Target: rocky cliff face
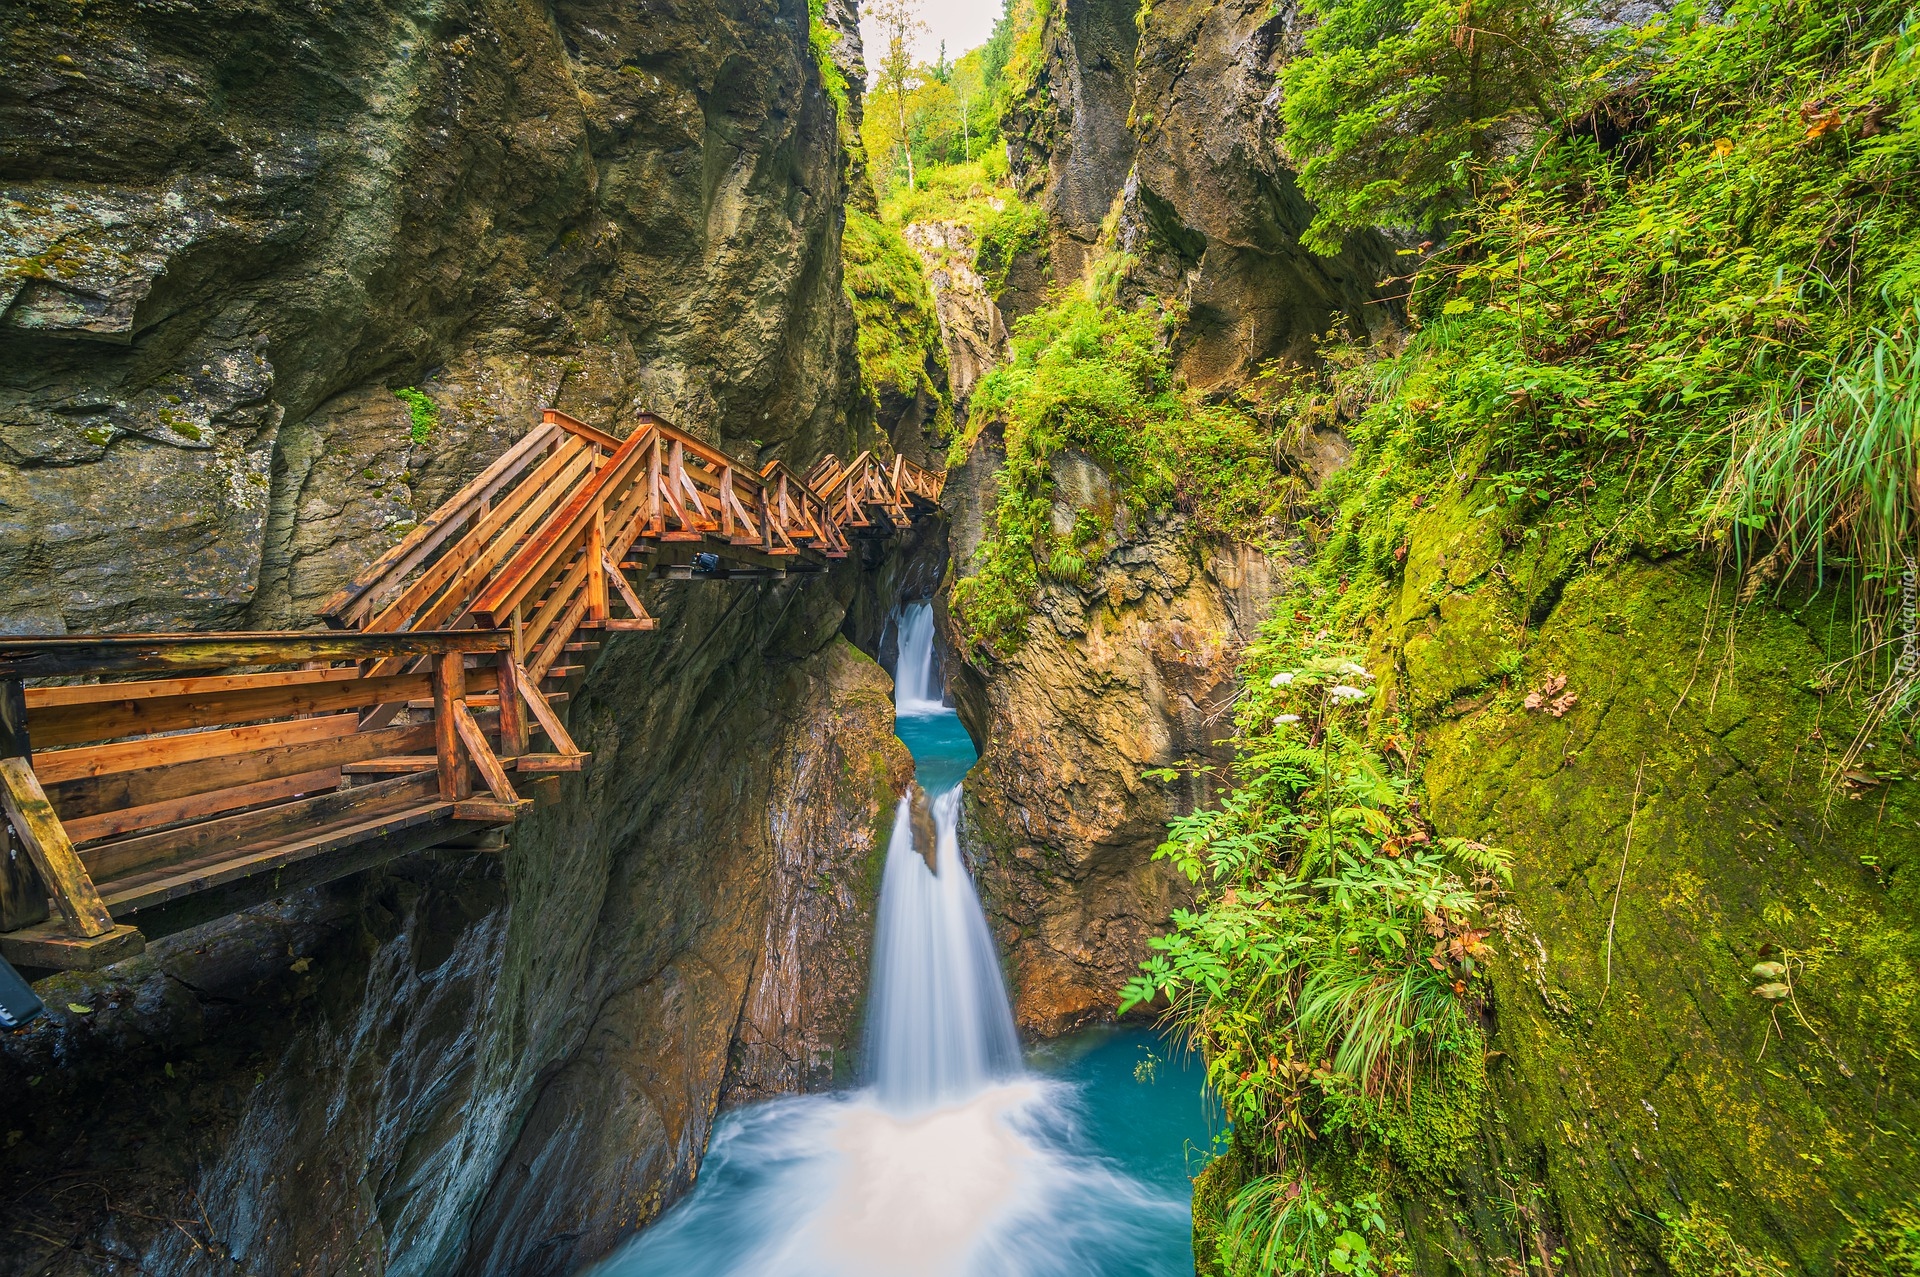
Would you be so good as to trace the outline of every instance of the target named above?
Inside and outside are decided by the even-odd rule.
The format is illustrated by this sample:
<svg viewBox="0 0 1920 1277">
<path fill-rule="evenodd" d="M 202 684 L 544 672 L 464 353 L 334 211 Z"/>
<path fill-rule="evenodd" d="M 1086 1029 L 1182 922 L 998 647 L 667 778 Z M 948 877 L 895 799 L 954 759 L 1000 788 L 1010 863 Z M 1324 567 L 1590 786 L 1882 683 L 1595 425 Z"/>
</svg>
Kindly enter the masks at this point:
<svg viewBox="0 0 1920 1277">
<path fill-rule="evenodd" d="M 611 427 L 647 408 L 740 449 L 801 460 L 855 442 L 842 437 L 853 371 L 850 309 L 839 287 L 838 227 L 845 190 L 835 116 L 809 49 L 807 6 L 706 4 L 669 11 L 567 3 L 536 10 L 491 4 L 202 5 L 175 10 L 125 2 L 75 9 L 27 0 L 10 9 L 0 86 L 0 616 L 13 632 L 296 624 L 343 562 L 433 506 L 549 402 Z M 392 387 L 414 385 L 437 403 L 439 423 L 418 443 Z"/>
<path fill-rule="evenodd" d="M 1297 244 L 1312 215 L 1280 151 L 1278 71 L 1297 49 L 1303 25 L 1296 5 L 1237 0 L 1173 0 L 1153 6 L 1140 36 L 1133 102 L 1134 168 L 1125 190 L 1116 243 L 1141 257 L 1141 285 L 1186 302 L 1190 309 L 1181 337 L 1181 369 L 1195 386 L 1231 388 L 1246 381 L 1260 364 L 1275 358 L 1310 359 L 1313 341 L 1337 321 L 1358 335 L 1386 333 L 1397 321 L 1380 285 L 1398 270 L 1391 246 L 1376 234 L 1354 236 L 1341 256 L 1323 259 Z"/>
<path fill-rule="evenodd" d="M 1389 696 L 1419 728 L 1434 823 L 1442 833 L 1483 839 L 1514 851 L 1515 887 L 1499 918 L 1485 1086 L 1454 1088 L 1455 1112 L 1435 1115 L 1426 1161 L 1406 1191 L 1408 1233 L 1422 1266 L 1452 1262 L 1490 1273 L 1564 1249 L 1569 1272 L 1777 1270 L 1752 1257 L 1771 1255 L 1793 1272 L 1885 1273 L 1920 1164 L 1913 1141 L 1889 1135 L 1916 1122 L 1913 1007 L 1920 1001 L 1920 936 L 1912 862 L 1915 799 L 1877 754 L 1834 787 L 1853 711 L 1822 689 L 1826 611 L 1735 604 L 1697 564 L 1628 562 L 1568 578 L 1565 550 L 1511 551 L 1472 517 L 1467 497 L 1435 508 L 1413 528 L 1405 582 L 1375 638 Z M 1753 994 L 1753 965 L 1771 959 L 1789 966 L 1794 1004 L 1777 1008 Z M 1558 677 L 1576 699 L 1562 715 L 1525 708 L 1524 692 Z M 1524 673 L 1507 678 L 1501 657 L 1525 650 Z"/>
<path fill-rule="evenodd" d="M 1135 142 L 1128 128 L 1136 37 L 1135 7 L 1125 0 L 1061 0 L 1047 9 L 1042 62 L 1025 94 L 1002 120 L 1012 172 L 1024 195 L 1042 200 L 1052 229 L 1051 260 L 1055 280 L 1076 280 L 1083 272 L 1131 163 Z"/>
<path fill-rule="evenodd" d="M 977 247 L 972 229 L 952 221 L 909 224 L 902 232 L 925 266 L 947 355 L 949 388 L 956 409 L 963 409 L 977 381 L 1009 356 L 1009 333 L 987 281 L 973 268 Z"/>
<path fill-rule="evenodd" d="M 9 11 L 0 92 L 0 626 L 17 632 L 307 625 L 318 602 L 514 439 L 543 402 L 620 430 L 637 410 L 659 411 L 745 456 L 796 461 L 862 446 L 851 311 L 840 282 L 840 226 L 849 178 L 834 109 L 810 49 L 808 6 L 392 5 L 49 6 L 28 0 Z M 804 582 L 658 587 L 659 632 L 614 640 L 573 702 L 573 730 L 596 760 L 498 856 L 433 852 L 168 942 L 105 974 L 56 981 L 51 1022 L 3 1043 L 0 1272 L 150 1272 L 564 1273 L 607 1251 L 690 1183 L 719 1100 L 825 1083 L 843 1072 L 863 984 L 870 902 L 889 813 L 910 765 L 891 733 L 886 675 L 838 635 L 875 643 L 895 575 L 866 563 Z M 394 388 L 424 392 L 417 417 Z"/>
<path fill-rule="evenodd" d="M 958 663 L 950 677 L 963 720 L 982 747 L 982 759 L 967 780 L 964 831 L 984 903 L 1008 954 L 1017 1021 L 1029 1032 L 1048 1036 L 1113 1014 L 1120 991 L 1174 906 L 1191 899 L 1191 887 L 1169 864 L 1150 861 L 1169 819 L 1210 794 L 1204 779 L 1164 783 L 1141 775 L 1147 768 L 1230 762 L 1216 741 L 1225 736 L 1238 653 L 1266 613 L 1273 582 L 1267 558 L 1249 547 L 1205 544 L 1188 535 L 1177 518 L 1160 518 L 1127 529 L 1121 543 L 1098 562 L 1085 589 L 1050 582 L 1028 627 L 1028 639 L 1012 657 Z M 967 570 L 995 491 L 992 475 L 1000 459 L 991 430 L 948 480 L 956 569 Z M 1125 523 L 1108 476 L 1084 457 L 1069 452 L 1054 461 L 1055 519 L 1069 527 L 1077 510 L 1092 508 Z"/>
</svg>

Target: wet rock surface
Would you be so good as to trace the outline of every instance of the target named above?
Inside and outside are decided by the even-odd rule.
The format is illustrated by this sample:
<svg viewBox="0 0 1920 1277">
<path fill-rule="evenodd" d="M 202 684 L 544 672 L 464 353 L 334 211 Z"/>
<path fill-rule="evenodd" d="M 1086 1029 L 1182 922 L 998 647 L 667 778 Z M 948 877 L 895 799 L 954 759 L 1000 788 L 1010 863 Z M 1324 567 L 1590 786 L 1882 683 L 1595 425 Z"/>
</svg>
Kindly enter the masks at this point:
<svg viewBox="0 0 1920 1277">
<path fill-rule="evenodd" d="M 113 2 L 84 9 L 27 0 L 10 10 L 0 86 L 0 622 L 16 633 L 303 623 L 318 585 L 351 543 L 372 552 L 515 437 L 544 403 L 616 429 L 648 409 L 744 452 L 799 461 L 852 446 L 845 406 L 855 380 L 851 312 L 839 285 L 838 224 L 845 179 L 835 116 L 810 53 L 804 3 L 634 11 L 588 1 L 535 10 L 489 3 L 159 6 Z M 440 421 L 420 443 L 390 389 L 414 384 L 434 399 Z"/>
<path fill-rule="evenodd" d="M 1133 171 L 1126 181 L 1116 239 L 1119 247 L 1140 257 L 1139 287 L 1186 302 L 1190 310 L 1179 341 L 1180 369 L 1196 387 L 1237 387 L 1267 360 L 1312 358 L 1312 340 L 1340 321 L 1357 335 L 1386 333 L 1399 322 L 1382 285 L 1400 269 L 1391 244 L 1375 233 L 1356 234 L 1338 257 L 1320 257 L 1297 243 L 1313 216 L 1279 148 L 1281 97 L 1276 78 L 1305 31 L 1297 6 L 1253 0 L 1172 0 L 1151 7 L 1140 36 L 1132 103 Z"/>
<path fill-rule="evenodd" d="M 1276 568 L 1255 549 L 1201 544 L 1173 517 L 1135 525 L 1095 566 L 1087 588 L 1048 584 L 1018 652 L 1004 659 L 973 655 L 949 674 L 963 720 L 983 751 L 967 782 L 963 830 L 984 904 L 1009 957 L 1015 1017 L 1025 1032 L 1047 1036 L 1114 1015 L 1119 993 L 1174 907 L 1192 898 L 1190 885 L 1170 864 L 1151 861 L 1169 818 L 1210 797 L 1208 781 L 1195 773 L 1172 783 L 1144 778 L 1145 769 L 1231 760 L 1217 742 L 1226 737 L 1238 653 L 1266 613 Z M 962 571 L 978 541 L 981 514 L 991 500 L 995 452 L 991 432 L 949 480 L 956 564 Z M 1115 509 L 1110 480 L 1090 460 L 1071 452 L 1055 460 L 1055 516 L 1070 521 L 1076 508 Z"/>
</svg>

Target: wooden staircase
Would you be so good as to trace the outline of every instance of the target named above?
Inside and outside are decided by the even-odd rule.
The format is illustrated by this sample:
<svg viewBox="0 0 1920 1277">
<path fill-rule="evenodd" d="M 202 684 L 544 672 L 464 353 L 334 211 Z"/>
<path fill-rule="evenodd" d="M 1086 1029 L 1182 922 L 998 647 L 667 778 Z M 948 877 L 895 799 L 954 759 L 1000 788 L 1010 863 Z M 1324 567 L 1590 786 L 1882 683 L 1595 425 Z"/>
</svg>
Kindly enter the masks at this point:
<svg viewBox="0 0 1920 1277">
<path fill-rule="evenodd" d="M 652 416 L 623 441 L 550 408 L 531 432 L 322 606 L 329 632 L 0 638 L 0 802 L 7 820 L 0 852 L 0 956 L 32 968 L 96 967 L 138 952 L 147 936 L 169 932 L 429 846 L 500 847 L 502 830 L 589 761 L 567 733 L 563 708 L 601 649 L 603 633 L 655 628 L 630 574 L 690 581 L 816 574 L 849 554 L 849 537 L 890 536 L 937 507 L 943 478 L 900 458 L 822 459 L 804 481 L 776 460 L 756 472 Z"/>
</svg>

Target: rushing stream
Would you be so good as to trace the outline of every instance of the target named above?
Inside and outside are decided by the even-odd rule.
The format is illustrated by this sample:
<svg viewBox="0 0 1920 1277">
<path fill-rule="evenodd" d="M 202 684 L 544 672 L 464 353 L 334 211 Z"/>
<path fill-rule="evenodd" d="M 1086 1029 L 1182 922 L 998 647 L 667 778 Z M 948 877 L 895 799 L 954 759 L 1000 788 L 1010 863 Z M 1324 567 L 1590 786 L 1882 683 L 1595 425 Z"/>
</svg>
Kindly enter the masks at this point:
<svg viewBox="0 0 1920 1277">
<path fill-rule="evenodd" d="M 776 1100 L 728 1113 L 716 1125 L 696 1188 L 661 1221 L 598 1269 L 596 1277 L 687 1274 L 710 1277 L 1182 1277 L 1191 1273 L 1187 1177 L 1208 1137 L 1197 1070 L 1170 1059 L 1157 1039 L 1136 1031 L 1103 1031 L 1053 1043 L 1023 1062 L 991 935 L 961 855 L 956 831 L 961 779 L 975 758 L 970 739 L 939 693 L 930 606 L 918 605 L 901 616 L 895 727 L 915 758 L 919 781 L 931 798 L 937 874 L 916 846 L 910 798 L 896 812 L 881 889 L 866 1040 L 866 1086 L 850 1092 Z"/>
</svg>

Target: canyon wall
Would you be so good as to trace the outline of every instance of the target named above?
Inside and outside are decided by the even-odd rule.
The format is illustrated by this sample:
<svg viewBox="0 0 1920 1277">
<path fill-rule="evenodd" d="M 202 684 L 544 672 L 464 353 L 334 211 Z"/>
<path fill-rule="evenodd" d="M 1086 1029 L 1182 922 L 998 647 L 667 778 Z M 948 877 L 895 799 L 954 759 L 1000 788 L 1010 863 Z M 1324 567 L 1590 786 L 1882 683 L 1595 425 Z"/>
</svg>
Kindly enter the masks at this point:
<svg viewBox="0 0 1920 1277">
<path fill-rule="evenodd" d="M 14 3 L 0 50 L 0 628 L 16 633 L 306 626 L 325 597 L 521 434 L 544 403 L 622 433 L 638 411 L 655 411 L 748 460 L 809 461 L 877 442 L 859 408 L 853 315 L 840 281 L 840 229 L 852 170 L 800 3 L 630 7 L 584 4 L 94 5 L 85 8 Z M 0 1041 L 0 1272 L 561 1274 L 607 1252 L 691 1183 L 718 1103 L 844 1078 L 857 1024 L 879 857 L 910 763 L 891 730 L 888 678 L 846 635 L 873 649 L 904 569 L 877 554 L 813 579 L 652 586 L 658 632 L 614 637 L 572 699 L 572 730 L 595 759 L 498 854 L 435 850 L 153 945 L 134 962 L 45 984 L 48 1021 Z"/>
<path fill-rule="evenodd" d="M 835 115 L 809 48 L 807 6 L 715 3 L 668 10 L 585 4 L 351 2 L 322 11 L 278 3 L 157 8 L 125 0 L 85 8 L 25 0 L 9 5 L 0 79 L 0 199 L 8 228 L 0 270 L 0 623 L 13 633 L 302 624 L 329 584 L 499 452 L 545 403 L 616 430 L 646 409 L 753 457 L 800 461 L 853 446 L 847 410 L 855 380 L 851 309 L 840 287 L 839 229 L 847 179 Z M 395 387 L 417 387 L 436 404 L 438 420 L 418 439 Z"/>
</svg>

